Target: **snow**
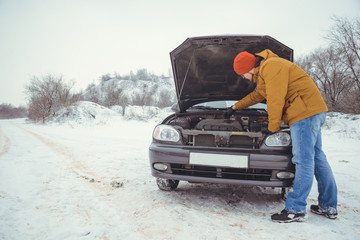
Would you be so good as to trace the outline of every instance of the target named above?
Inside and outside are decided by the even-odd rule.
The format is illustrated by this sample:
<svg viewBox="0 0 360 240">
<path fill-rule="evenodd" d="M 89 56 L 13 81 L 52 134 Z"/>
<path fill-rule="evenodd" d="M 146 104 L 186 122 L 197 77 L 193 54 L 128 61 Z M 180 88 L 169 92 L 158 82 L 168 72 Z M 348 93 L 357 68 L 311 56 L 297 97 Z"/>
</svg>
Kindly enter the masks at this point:
<svg viewBox="0 0 360 240">
<path fill-rule="evenodd" d="M 169 109 L 163 110 L 146 107 L 129 107 L 125 116 L 110 110 L 88 102 L 83 102 L 78 105 L 67 109 L 50 123 L 45 125 L 31 123 L 24 119 L 0 120 L 0 239 L 149 239 L 339 239 L 360 239 L 360 192 L 357 185 L 360 181 L 360 129 L 360 116 L 335 113 L 329 113 L 327 123 L 323 129 L 323 145 L 336 179 L 339 191 L 338 204 L 339 217 L 335 221 L 308 212 L 307 222 L 284 224 L 275 223 L 270 220 L 270 215 L 283 209 L 284 203 L 279 197 L 280 191 L 276 189 L 213 184 L 192 184 L 182 181 L 177 190 L 172 192 L 164 192 L 159 190 L 150 172 L 148 153 L 153 128 L 163 117 L 170 113 Z M 317 203 L 317 188 L 315 180 L 308 201 L 308 207 Z"/>
</svg>

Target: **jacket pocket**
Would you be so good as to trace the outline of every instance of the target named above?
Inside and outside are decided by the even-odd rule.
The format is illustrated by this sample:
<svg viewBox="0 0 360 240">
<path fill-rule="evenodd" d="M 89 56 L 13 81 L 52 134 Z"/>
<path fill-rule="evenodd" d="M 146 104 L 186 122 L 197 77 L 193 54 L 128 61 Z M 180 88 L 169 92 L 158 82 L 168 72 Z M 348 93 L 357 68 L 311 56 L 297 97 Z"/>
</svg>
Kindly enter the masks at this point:
<svg viewBox="0 0 360 240">
<path fill-rule="evenodd" d="M 294 93 L 288 100 L 287 98 L 284 108 L 284 114 L 283 119 L 285 123 L 288 123 L 289 120 L 303 113 L 307 110 L 307 108 L 304 102 L 301 97 L 298 93 Z"/>
</svg>

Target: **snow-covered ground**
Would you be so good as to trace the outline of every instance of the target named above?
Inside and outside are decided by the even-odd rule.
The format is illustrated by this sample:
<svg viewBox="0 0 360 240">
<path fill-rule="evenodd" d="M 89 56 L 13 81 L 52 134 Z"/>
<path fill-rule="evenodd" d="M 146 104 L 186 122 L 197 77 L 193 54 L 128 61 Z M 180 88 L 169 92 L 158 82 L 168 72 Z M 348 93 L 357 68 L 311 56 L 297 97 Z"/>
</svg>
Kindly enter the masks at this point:
<svg viewBox="0 0 360 240">
<path fill-rule="evenodd" d="M 70 122 L 60 118 L 47 125 L 29 123 L 24 119 L 0 121 L 0 240 L 49 239 L 194 239 L 309 239 L 360 239 L 360 173 L 360 115 L 329 114 L 327 123 L 323 130 L 323 144 L 337 181 L 339 191 L 338 204 L 339 217 L 335 220 L 330 220 L 309 212 L 307 221 L 303 223 L 280 224 L 270 221 L 270 215 L 283 209 L 284 203 L 279 197 L 279 190 L 230 185 L 190 184 L 182 181 L 175 192 L 165 192 L 158 190 L 154 179 L 151 175 L 148 160 L 148 147 L 151 141 L 152 130 L 159 120 L 153 118 L 146 121 L 129 120 L 125 117 L 92 106 L 91 118 L 68 114 L 72 118 Z M 317 188 L 315 180 L 308 201 L 308 205 L 317 203 Z M 141 108 L 130 108 L 129 113 L 140 116 L 145 110 Z"/>
</svg>

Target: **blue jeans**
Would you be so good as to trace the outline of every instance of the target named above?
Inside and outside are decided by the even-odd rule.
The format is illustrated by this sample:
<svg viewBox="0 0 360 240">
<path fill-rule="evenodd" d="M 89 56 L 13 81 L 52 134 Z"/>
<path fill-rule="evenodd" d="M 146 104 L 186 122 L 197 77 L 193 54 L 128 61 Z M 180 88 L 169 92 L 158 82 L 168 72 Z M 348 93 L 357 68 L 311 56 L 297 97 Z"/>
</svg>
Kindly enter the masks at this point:
<svg viewBox="0 0 360 240">
<path fill-rule="evenodd" d="M 292 148 L 293 156 L 292 161 L 295 165 L 296 169 L 293 191 L 287 195 L 285 210 L 297 213 L 306 213 L 306 200 L 311 190 L 314 176 L 315 175 L 318 185 L 318 190 L 319 194 L 318 199 L 318 206 L 324 211 L 330 213 L 337 213 L 337 188 L 331 168 L 322 149 L 321 127 L 324 123 L 326 119 L 326 112 L 324 112 L 293 123 L 290 128 L 292 143 Z"/>
</svg>

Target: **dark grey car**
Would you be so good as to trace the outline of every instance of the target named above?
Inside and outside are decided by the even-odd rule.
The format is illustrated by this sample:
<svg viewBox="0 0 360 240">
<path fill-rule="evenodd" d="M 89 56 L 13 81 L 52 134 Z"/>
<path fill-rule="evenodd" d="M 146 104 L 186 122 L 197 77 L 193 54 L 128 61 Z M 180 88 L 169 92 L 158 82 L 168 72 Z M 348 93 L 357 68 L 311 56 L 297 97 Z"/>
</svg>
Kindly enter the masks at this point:
<svg viewBox="0 0 360 240">
<path fill-rule="evenodd" d="M 251 36 L 247 35 L 239 36 L 229 36 L 216 36 L 188 38 L 178 47 L 170 53 L 176 89 L 178 104 L 173 108 L 175 113 L 169 116 L 156 126 L 153 133 L 153 140 L 149 148 L 149 155 L 152 175 L 157 178 L 157 184 L 161 190 L 173 190 L 177 187 L 180 180 L 196 183 L 213 183 L 236 184 L 281 188 L 283 193 L 293 184 L 295 168 L 291 161 L 291 142 L 290 133 L 287 125 L 283 124 L 277 133 L 270 135 L 265 134 L 268 123 L 268 118 L 265 104 L 235 112 L 229 120 L 223 117 L 225 109 L 255 89 L 255 84 L 235 74 L 233 67 L 233 60 L 239 52 L 246 51 L 256 53 L 268 48 L 281 57 L 293 61 L 293 50 L 269 36 Z"/>
</svg>

